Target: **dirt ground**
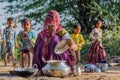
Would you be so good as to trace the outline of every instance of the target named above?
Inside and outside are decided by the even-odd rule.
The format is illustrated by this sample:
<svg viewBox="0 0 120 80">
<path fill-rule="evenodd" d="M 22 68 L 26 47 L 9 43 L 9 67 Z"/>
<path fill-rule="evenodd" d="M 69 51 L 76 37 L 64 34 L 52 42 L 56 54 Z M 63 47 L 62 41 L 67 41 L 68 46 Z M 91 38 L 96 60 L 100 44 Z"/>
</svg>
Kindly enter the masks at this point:
<svg viewBox="0 0 120 80">
<path fill-rule="evenodd" d="M 18 76 L 14 76 L 9 73 L 9 71 L 14 70 L 14 66 L 13 68 L 11 64 L 10 66 L 10 64 L 5 67 L 4 68 L 3 63 L 4 62 L 0 61 L 0 80 L 120 80 L 120 66 L 109 67 L 108 71 L 103 73 L 85 73 L 82 68 L 82 74 L 81 75 L 76 77 L 70 76 L 65 77 L 65 78 L 51 77 L 41 76 L 37 77 L 23 78 Z"/>
</svg>

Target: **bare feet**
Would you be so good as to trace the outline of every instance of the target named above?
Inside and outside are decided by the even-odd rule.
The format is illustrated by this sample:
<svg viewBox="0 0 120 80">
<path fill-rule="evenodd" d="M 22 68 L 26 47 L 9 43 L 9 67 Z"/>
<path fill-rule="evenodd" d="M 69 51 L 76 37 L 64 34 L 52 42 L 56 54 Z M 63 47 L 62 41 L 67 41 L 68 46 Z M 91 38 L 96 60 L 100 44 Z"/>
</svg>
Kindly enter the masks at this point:
<svg viewBox="0 0 120 80">
<path fill-rule="evenodd" d="M 7 63 L 5 63 L 4 66 L 7 66 Z"/>
</svg>

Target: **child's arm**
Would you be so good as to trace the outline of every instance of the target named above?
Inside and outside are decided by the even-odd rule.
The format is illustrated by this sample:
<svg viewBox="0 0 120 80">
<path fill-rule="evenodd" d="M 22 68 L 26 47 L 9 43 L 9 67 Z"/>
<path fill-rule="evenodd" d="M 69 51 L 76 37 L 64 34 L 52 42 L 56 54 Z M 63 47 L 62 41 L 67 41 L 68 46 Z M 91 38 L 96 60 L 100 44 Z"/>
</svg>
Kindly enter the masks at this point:
<svg viewBox="0 0 120 80">
<path fill-rule="evenodd" d="M 3 32 L 3 46 L 5 49 L 6 45 L 6 27 Z"/>
<path fill-rule="evenodd" d="M 36 37 L 34 33 L 33 33 L 31 42 L 32 42 L 33 45 L 35 45 Z"/>
<path fill-rule="evenodd" d="M 78 45 L 82 46 L 85 42 L 85 41 L 82 35 L 80 35 L 80 41 Z"/>
<path fill-rule="evenodd" d="M 95 29 L 93 29 L 89 36 L 91 36 L 89 37 L 93 40 L 96 40 L 96 37 L 94 37 Z"/>
<path fill-rule="evenodd" d="M 15 47 L 18 47 L 16 41 L 16 30 L 14 33 L 14 39 Z"/>
</svg>

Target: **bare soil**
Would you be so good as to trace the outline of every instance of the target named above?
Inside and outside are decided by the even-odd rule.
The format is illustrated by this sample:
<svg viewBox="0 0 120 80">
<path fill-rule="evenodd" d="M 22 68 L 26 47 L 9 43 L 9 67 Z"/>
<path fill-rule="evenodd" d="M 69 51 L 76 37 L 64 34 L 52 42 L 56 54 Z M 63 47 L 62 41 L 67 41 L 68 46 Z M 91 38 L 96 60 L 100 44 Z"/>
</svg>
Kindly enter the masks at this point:
<svg viewBox="0 0 120 80">
<path fill-rule="evenodd" d="M 69 76 L 63 78 L 55 77 L 40 76 L 36 77 L 25 78 L 17 76 L 12 75 L 8 72 L 15 69 L 14 68 L 13 66 L 12 68 L 12 64 L 8 64 L 7 66 L 3 66 L 3 62 L 1 60 L 0 62 L 0 80 L 120 80 L 120 66 L 115 66 L 109 67 L 108 71 L 107 72 L 99 73 L 88 73 L 84 72 L 83 67 L 82 70 L 82 74 L 79 76 L 75 76 L 77 77 L 73 76 L 69 75 Z"/>
</svg>

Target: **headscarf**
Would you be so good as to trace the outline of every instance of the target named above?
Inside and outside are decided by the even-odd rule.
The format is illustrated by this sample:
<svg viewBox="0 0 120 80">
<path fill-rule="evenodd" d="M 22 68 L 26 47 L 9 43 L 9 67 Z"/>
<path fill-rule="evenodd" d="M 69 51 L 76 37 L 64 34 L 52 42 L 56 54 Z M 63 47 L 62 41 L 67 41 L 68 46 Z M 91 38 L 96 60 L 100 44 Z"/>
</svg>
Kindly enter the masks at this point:
<svg viewBox="0 0 120 80">
<path fill-rule="evenodd" d="M 48 12 L 45 19 L 43 29 L 40 33 L 40 35 L 44 43 L 42 50 L 43 55 L 44 59 L 45 57 L 48 58 L 46 57 L 50 55 L 48 53 L 50 41 L 51 35 L 49 32 L 48 27 L 48 26 L 53 25 L 55 26 L 55 30 L 52 32 L 55 34 L 57 34 L 61 29 L 62 31 L 62 27 L 60 25 L 60 16 L 58 12 L 54 10 L 52 10 Z M 48 50 L 47 51 L 47 49 L 48 49 Z"/>
<path fill-rule="evenodd" d="M 55 33 L 55 34 L 59 32 L 62 28 L 60 25 L 60 16 L 58 12 L 54 10 L 52 10 L 48 12 L 45 19 L 43 29 L 40 33 L 40 34 L 42 38 L 46 37 L 49 38 L 50 36 L 48 29 L 48 26 L 53 25 L 55 26 L 55 31 L 54 29 Z"/>
</svg>

